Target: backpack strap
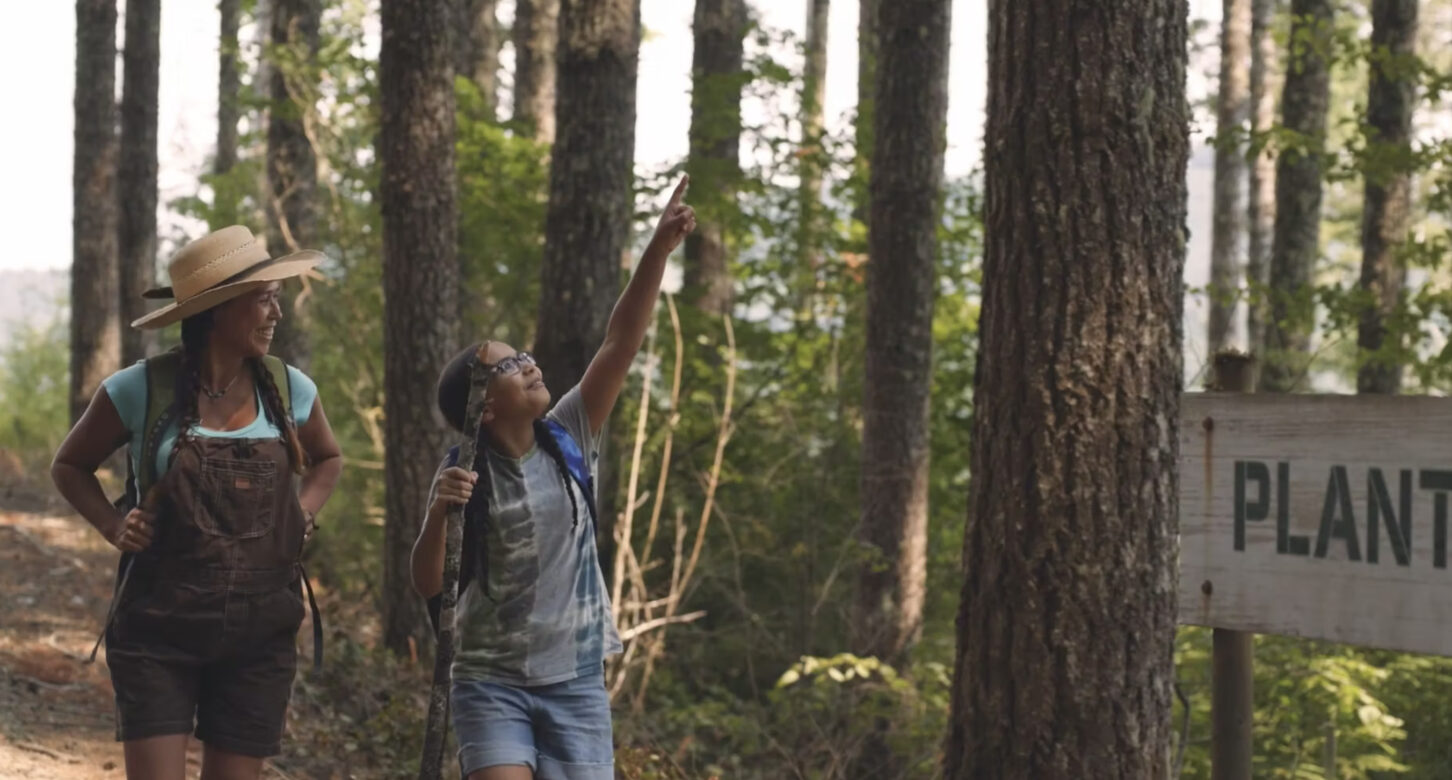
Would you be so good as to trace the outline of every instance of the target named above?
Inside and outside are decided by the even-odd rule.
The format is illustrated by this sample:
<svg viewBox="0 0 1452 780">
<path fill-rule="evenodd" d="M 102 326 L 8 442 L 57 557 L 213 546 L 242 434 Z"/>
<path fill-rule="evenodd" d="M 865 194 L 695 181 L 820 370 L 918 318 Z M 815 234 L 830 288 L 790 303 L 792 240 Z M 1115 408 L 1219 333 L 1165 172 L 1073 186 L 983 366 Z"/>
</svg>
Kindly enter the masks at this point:
<svg viewBox="0 0 1452 780">
<path fill-rule="evenodd" d="M 284 413 L 291 418 L 293 414 L 291 388 L 291 376 L 286 363 L 281 359 L 272 355 L 264 355 L 262 359 L 282 397 Z"/>
<path fill-rule="evenodd" d="M 551 418 L 546 418 L 546 425 L 563 456 L 568 470 L 585 496 L 592 522 L 598 532 L 596 500 L 592 477 L 587 460 L 573 437 L 562 424 Z"/>
<path fill-rule="evenodd" d="M 175 382 L 180 356 L 173 351 L 144 360 L 146 413 L 141 431 L 132 433 L 141 437 L 139 470 L 127 456 L 128 473 L 125 492 L 116 503 L 117 508 L 124 512 L 143 505 L 147 493 L 157 480 L 156 460 L 162 435 L 177 416 L 174 400 Z M 136 559 L 136 554 L 124 551 L 120 556 L 112 599 L 100 633 L 90 655 L 88 663 L 93 662 L 110 626 L 114 620 Z"/>
<path fill-rule="evenodd" d="M 175 400 L 175 386 L 177 374 L 180 368 L 180 353 L 168 352 L 145 360 L 146 378 L 146 413 L 142 432 L 136 500 L 139 506 L 150 488 L 159 478 L 156 463 L 163 435 L 178 416 Z"/>
</svg>

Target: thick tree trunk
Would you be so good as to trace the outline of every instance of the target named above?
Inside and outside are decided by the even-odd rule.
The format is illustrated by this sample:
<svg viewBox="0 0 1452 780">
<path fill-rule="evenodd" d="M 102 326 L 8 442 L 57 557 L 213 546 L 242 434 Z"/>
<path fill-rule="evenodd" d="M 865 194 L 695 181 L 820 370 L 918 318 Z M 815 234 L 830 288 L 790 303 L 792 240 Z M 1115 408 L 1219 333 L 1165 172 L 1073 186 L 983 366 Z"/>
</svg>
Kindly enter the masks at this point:
<svg viewBox="0 0 1452 780">
<path fill-rule="evenodd" d="M 1247 162 L 1244 144 L 1250 110 L 1249 77 L 1251 53 L 1251 0 L 1223 0 L 1223 13 L 1217 111 L 1209 324 L 1209 350 L 1214 355 L 1230 346 L 1234 335 L 1234 316 L 1237 308 L 1247 213 L 1244 195 L 1247 181 Z"/>
<path fill-rule="evenodd" d="M 1177 579 L 1177 470 L 1189 109 L 1186 100 L 1186 4 L 1176 0 L 992 0 L 989 13 L 989 90 L 986 132 L 986 234 L 979 358 L 975 384 L 970 512 L 964 541 L 964 583 L 945 770 L 950 779 L 1170 778 L 1171 710 Z"/>
<path fill-rule="evenodd" d="M 533 128 L 535 140 L 547 144 L 554 143 L 556 127 L 556 91 L 557 71 L 556 52 L 559 40 L 560 0 L 516 0 L 516 12 L 512 35 L 516 57 L 513 112 L 512 121 Z"/>
<path fill-rule="evenodd" d="M 497 98 L 497 75 L 499 67 L 500 28 L 497 16 L 497 0 L 452 0 L 460 16 L 455 26 L 456 34 L 454 44 L 456 74 L 470 79 L 478 89 L 484 101 L 486 117 L 492 121 L 496 118 Z"/>
<path fill-rule="evenodd" d="M 855 128 L 855 165 L 857 178 L 863 184 L 860 202 L 854 204 L 854 218 L 865 223 L 868 219 L 867 186 L 870 176 L 870 166 L 873 153 L 874 95 L 879 44 L 878 39 L 878 15 L 881 0 L 859 0 L 858 53 L 858 87 L 857 114 Z"/>
<path fill-rule="evenodd" d="M 685 240 L 684 280 L 687 297 L 704 311 L 718 316 L 729 312 L 734 292 L 724 220 L 734 213 L 734 198 L 740 181 L 741 99 L 743 84 L 744 41 L 749 21 L 745 0 L 697 0 L 695 7 L 689 171 L 692 179 L 691 198 L 699 218 L 698 229 Z"/>
<path fill-rule="evenodd" d="M 623 256 L 630 226 L 640 19 L 639 0 L 562 0 L 558 70 L 558 132 L 552 158 L 540 305 L 535 352 L 548 383 L 558 397 L 576 384 L 603 341 L 608 318 L 618 296 Z"/>
<path fill-rule="evenodd" d="M 219 36 L 218 125 L 216 148 L 213 163 L 213 175 L 223 178 L 237 163 L 240 77 L 239 46 L 238 36 L 241 0 L 219 0 L 220 31 Z M 218 227 L 234 224 L 238 222 L 236 193 L 219 182 L 214 187 L 214 221 Z"/>
<path fill-rule="evenodd" d="M 873 556 L 858 573 L 853 652 L 900 663 L 921 634 L 926 575 L 930 425 L 935 267 L 946 132 L 950 0 L 901 0 L 882 8 L 881 55 L 875 99 L 882 110 L 875 115 L 878 164 L 872 171 L 867 297 L 862 459 L 860 540 Z"/>
<path fill-rule="evenodd" d="M 409 554 L 418 533 L 433 472 L 449 436 L 435 421 L 435 382 L 439 369 L 452 356 L 457 336 L 456 206 L 454 184 L 455 108 L 448 8 L 430 0 L 384 0 L 381 13 L 382 35 L 379 82 L 381 105 L 379 156 L 382 165 L 381 202 L 383 220 L 385 303 L 385 442 L 386 515 L 384 561 L 383 624 L 385 645 L 397 653 L 407 653 L 411 640 L 429 636 L 423 604 L 411 587 Z"/>
<path fill-rule="evenodd" d="M 1276 177 L 1276 211 L 1270 273 L 1270 316 L 1265 325 L 1265 357 L 1258 389 L 1271 392 L 1290 392 L 1305 378 L 1314 322 L 1313 310 L 1307 301 L 1317 258 L 1322 204 L 1322 163 L 1329 98 L 1329 43 L 1334 13 L 1331 0 L 1292 0 L 1292 40 L 1314 42 L 1295 47 L 1288 63 L 1282 100 L 1283 126 L 1299 135 L 1304 144 L 1280 151 Z"/>
<path fill-rule="evenodd" d="M 830 0 L 809 0 L 805 45 L 805 56 L 801 110 L 802 144 L 800 189 L 799 194 L 800 220 L 799 247 L 802 270 L 814 276 L 821 263 L 820 245 L 824 228 L 822 201 L 822 178 L 825 155 L 822 143 L 828 55 Z M 801 292 L 810 295 L 810 288 Z"/>
<path fill-rule="evenodd" d="M 1405 264 L 1396 257 L 1396 249 L 1406 238 L 1411 216 L 1411 172 L 1396 164 L 1395 170 L 1367 172 L 1361 234 L 1363 253 L 1360 285 L 1370 296 L 1373 304 L 1362 314 L 1357 344 L 1369 360 L 1358 370 L 1358 392 L 1394 394 L 1400 390 L 1403 370 L 1399 360 L 1376 354 L 1388 345 L 1386 318 L 1393 314 L 1402 300 L 1406 274 Z M 1370 69 L 1367 114 L 1370 148 L 1376 150 L 1409 152 L 1417 78 L 1405 66 L 1415 50 L 1419 0 L 1374 0 L 1372 43 L 1374 53 Z"/>
<path fill-rule="evenodd" d="M 270 19 L 272 47 L 289 52 L 284 62 L 273 62 L 270 74 L 270 101 L 266 158 L 270 201 L 267 205 L 267 246 L 274 257 L 313 246 L 316 239 L 316 214 L 317 162 L 307 127 L 315 110 L 312 86 L 296 72 L 299 67 L 310 67 L 318 52 L 321 0 L 273 0 Z M 283 303 L 284 317 L 274 336 L 274 352 L 288 362 L 307 371 L 311 358 L 305 302 L 300 299 L 300 288 L 295 282 L 284 286 Z"/>
<path fill-rule="evenodd" d="M 1249 302 L 1247 309 L 1247 345 L 1250 353 L 1259 357 L 1263 355 L 1266 312 L 1268 308 L 1265 296 L 1270 280 L 1270 257 L 1275 217 L 1275 155 L 1266 147 L 1254 159 L 1250 167 L 1248 201 L 1248 254 L 1246 271 Z M 1253 113 L 1253 130 L 1257 138 L 1264 138 L 1275 122 L 1275 96 L 1270 84 L 1270 73 L 1277 58 L 1277 46 L 1271 30 L 1276 0 L 1252 0 L 1250 93 Z"/>
<path fill-rule="evenodd" d="M 120 147 L 117 191 L 120 209 L 119 234 L 120 302 L 123 325 L 121 338 L 122 364 L 128 365 L 146 356 L 155 339 L 152 333 L 129 328 L 129 323 L 145 314 L 148 308 L 141 294 L 156 283 L 158 174 L 157 130 L 158 116 L 160 0 L 126 0 L 123 91 L 120 113 Z"/>
<path fill-rule="evenodd" d="M 71 311 L 69 329 L 70 362 L 69 407 L 72 423 L 79 419 L 103 379 L 119 368 L 120 339 L 117 231 L 118 215 L 116 176 L 118 145 L 116 134 L 115 75 L 117 14 L 115 0 L 76 0 L 76 76 L 74 96 L 73 211 L 73 256 L 71 276 Z"/>
</svg>

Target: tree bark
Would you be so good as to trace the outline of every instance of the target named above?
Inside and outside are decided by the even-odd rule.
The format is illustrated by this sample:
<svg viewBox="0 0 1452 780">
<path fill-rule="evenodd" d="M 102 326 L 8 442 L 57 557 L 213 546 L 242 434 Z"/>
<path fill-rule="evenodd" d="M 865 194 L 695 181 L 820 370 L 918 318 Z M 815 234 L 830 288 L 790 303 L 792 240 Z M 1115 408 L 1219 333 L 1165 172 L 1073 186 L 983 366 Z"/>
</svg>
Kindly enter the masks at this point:
<svg viewBox="0 0 1452 780">
<path fill-rule="evenodd" d="M 154 334 L 129 327 L 129 323 L 145 314 L 148 308 L 141 294 L 156 283 L 158 174 L 157 133 L 158 116 L 160 0 L 126 0 L 123 93 L 120 111 L 120 147 L 117 191 L 120 217 L 119 227 L 120 309 L 124 326 L 121 331 L 121 358 L 124 366 L 145 357 L 155 340 Z"/>
<path fill-rule="evenodd" d="M 239 48 L 240 0 L 219 0 L 220 29 L 219 36 L 218 125 L 216 148 L 213 163 L 213 174 L 218 180 L 214 185 L 214 220 L 216 228 L 231 225 L 238 222 L 236 193 L 219 181 L 233 169 L 237 162 L 240 76 Z"/>
<path fill-rule="evenodd" d="M 1292 37 L 1293 45 L 1282 96 L 1283 127 L 1301 138 L 1296 147 L 1279 151 L 1276 179 L 1276 208 L 1270 274 L 1270 316 L 1265 325 L 1265 357 L 1258 389 L 1271 392 L 1289 392 L 1299 384 L 1307 370 L 1315 312 L 1308 299 L 1318 253 L 1322 202 L 1322 164 L 1329 99 L 1329 42 L 1334 14 L 1331 0 L 1292 0 Z"/>
<path fill-rule="evenodd" d="M 1386 322 L 1402 301 L 1406 275 L 1405 264 L 1396 256 L 1397 248 L 1406 238 L 1411 216 L 1411 178 L 1405 164 L 1396 162 L 1402 154 L 1409 154 L 1416 89 L 1415 75 L 1404 67 L 1415 51 L 1418 14 L 1418 0 L 1375 0 L 1372 4 L 1373 32 L 1367 110 L 1368 148 L 1372 159 L 1384 158 L 1390 170 L 1366 171 L 1364 207 L 1361 234 L 1363 253 L 1360 285 L 1373 301 L 1361 316 L 1357 344 L 1368 360 L 1358 371 L 1358 392 L 1395 394 L 1401 389 L 1402 367 L 1397 358 L 1376 354 L 1387 346 L 1388 337 L 1397 342 L 1400 336 L 1388 334 Z"/>
<path fill-rule="evenodd" d="M 801 257 L 801 269 L 810 273 L 813 280 L 821 262 L 820 246 L 823 231 L 822 178 L 825 156 L 822 143 L 828 55 L 830 0 L 809 0 L 805 45 L 805 57 L 801 106 L 802 145 L 800 158 L 801 172 L 799 196 L 800 220 L 799 249 Z M 810 289 L 802 292 L 810 295 Z"/>
<path fill-rule="evenodd" d="M 632 168 L 635 139 L 637 65 L 640 36 L 640 0 L 563 0 L 561 6 L 558 69 L 558 132 L 552 156 L 540 306 L 535 351 L 546 379 L 558 397 L 576 384 L 603 341 L 608 318 L 616 301 L 632 210 Z"/>
<path fill-rule="evenodd" d="M 118 279 L 118 204 L 116 182 L 118 143 L 116 135 L 115 75 L 117 10 L 114 0 L 76 0 L 76 76 L 74 96 L 73 210 L 73 257 L 71 274 L 69 339 L 70 353 L 69 411 L 72 424 L 78 420 L 103 380 L 120 366 L 120 335 Z"/>
<path fill-rule="evenodd" d="M 741 97 L 743 85 L 744 40 L 749 22 L 745 0 L 697 0 L 695 7 L 689 171 L 692 179 L 691 198 L 699 218 L 698 229 L 686 238 L 684 273 L 686 296 L 705 312 L 718 316 L 729 313 L 733 297 L 733 282 L 724 221 L 735 212 L 735 195 L 740 183 Z"/>
<path fill-rule="evenodd" d="M 435 467 L 449 436 L 435 421 L 435 378 L 452 354 L 457 336 L 456 203 L 454 185 L 455 104 L 447 6 L 428 0 L 383 0 L 381 14 L 379 157 L 382 165 L 381 198 L 383 225 L 385 301 L 385 442 L 386 517 L 384 555 L 383 620 L 384 644 L 396 653 L 407 653 L 411 641 L 426 641 L 429 631 L 423 604 L 411 587 L 409 559 L 420 525 Z"/>
<path fill-rule="evenodd" d="M 1175 0 L 992 0 L 990 7 L 983 294 L 972 438 L 970 508 L 964 543 L 964 580 L 945 767 L 947 778 L 1169 778 L 1178 553 L 1177 471 L 1189 110 L 1186 99 L 1187 4 Z"/>
<path fill-rule="evenodd" d="M 1259 357 L 1264 353 L 1264 324 L 1267 308 L 1265 297 L 1269 284 L 1270 255 L 1275 217 L 1275 155 L 1267 146 L 1256 155 L 1249 172 L 1248 215 L 1248 255 L 1246 272 L 1249 301 L 1247 309 L 1247 345 L 1250 353 Z M 1250 89 L 1253 114 L 1253 130 L 1257 139 L 1264 139 L 1275 122 L 1275 97 L 1270 85 L 1270 72 L 1276 63 L 1277 49 L 1271 30 L 1276 0 L 1252 0 Z"/>
<path fill-rule="evenodd" d="M 486 118 L 494 121 L 497 105 L 497 75 L 499 68 L 499 48 L 500 28 L 496 13 L 498 0 L 453 0 L 460 15 L 455 27 L 455 73 L 471 79 L 484 101 Z"/>
<path fill-rule="evenodd" d="M 1249 78 L 1251 51 L 1251 0 L 1223 0 L 1223 14 L 1217 110 L 1209 323 L 1209 344 L 1211 355 L 1230 347 L 1234 336 L 1234 317 L 1238 304 L 1242 250 L 1245 240 L 1247 163 L 1244 144 L 1250 111 Z"/>
<path fill-rule="evenodd" d="M 512 36 L 516 57 L 513 115 L 512 121 L 532 129 L 535 140 L 546 145 L 554 143 L 556 127 L 556 91 L 557 71 L 556 54 L 559 38 L 560 0 L 517 0 Z"/>
<path fill-rule="evenodd" d="M 926 556 L 935 266 L 946 135 L 947 87 L 951 0 L 901 0 L 883 7 L 876 99 L 883 110 L 875 115 L 879 165 L 872 170 L 868 265 L 862 456 L 860 541 L 872 556 L 858 572 L 853 652 L 900 664 L 921 634 L 926 581 Z"/>
<path fill-rule="evenodd" d="M 270 201 L 267 206 L 267 246 L 274 257 L 311 247 L 316 239 L 316 215 L 317 161 L 307 128 L 316 109 L 310 79 L 298 71 L 310 68 L 318 54 L 321 0 L 274 0 L 271 10 L 271 46 L 281 59 L 273 62 L 270 72 L 270 93 L 266 158 Z M 311 361 L 306 308 L 296 283 L 284 285 L 283 302 L 284 317 L 274 335 L 274 352 L 289 363 L 307 371 Z"/>
<path fill-rule="evenodd" d="M 854 206 L 854 218 L 866 223 L 868 219 L 867 187 L 870 177 L 870 168 L 873 152 L 874 95 L 879 44 L 878 39 L 878 17 L 880 0 L 859 0 L 858 53 L 858 87 L 857 114 L 855 126 L 855 166 L 857 179 L 862 183 L 862 195 Z"/>
</svg>

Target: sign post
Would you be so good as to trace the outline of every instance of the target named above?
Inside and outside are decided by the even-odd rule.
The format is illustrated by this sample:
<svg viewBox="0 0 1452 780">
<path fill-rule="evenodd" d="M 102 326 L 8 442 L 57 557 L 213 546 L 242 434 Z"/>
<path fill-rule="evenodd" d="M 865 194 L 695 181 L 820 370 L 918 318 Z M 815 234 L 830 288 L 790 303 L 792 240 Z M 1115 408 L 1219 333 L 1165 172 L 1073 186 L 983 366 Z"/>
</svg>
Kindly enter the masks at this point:
<svg viewBox="0 0 1452 780">
<path fill-rule="evenodd" d="M 1251 780 L 1253 706 L 1253 632 L 1217 627 L 1213 629 L 1212 660 L 1212 780 Z M 1216 355 L 1213 366 L 1215 390 L 1231 393 L 1249 393 L 1253 390 L 1254 358 L 1236 353 L 1223 352 Z M 1207 437 L 1213 436 L 1216 421 L 1210 416 L 1200 420 L 1186 418 L 1185 425 L 1200 424 Z"/>
</svg>

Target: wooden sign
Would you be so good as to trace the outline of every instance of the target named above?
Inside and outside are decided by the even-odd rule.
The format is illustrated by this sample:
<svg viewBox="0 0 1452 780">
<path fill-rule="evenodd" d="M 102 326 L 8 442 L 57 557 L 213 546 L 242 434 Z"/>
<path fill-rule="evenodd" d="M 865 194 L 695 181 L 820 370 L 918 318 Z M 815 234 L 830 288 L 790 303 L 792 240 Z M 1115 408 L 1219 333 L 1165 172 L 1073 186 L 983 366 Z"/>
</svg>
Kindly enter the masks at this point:
<svg viewBox="0 0 1452 780">
<path fill-rule="evenodd" d="M 1452 655 L 1452 571 L 1449 567 L 1449 502 L 1452 498 L 1452 399 L 1416 397 L 1200 394 L 1183 395 L 1180 441 L 1180 623 L 1294 636 L 1416 652 Z"/>
</svg>

